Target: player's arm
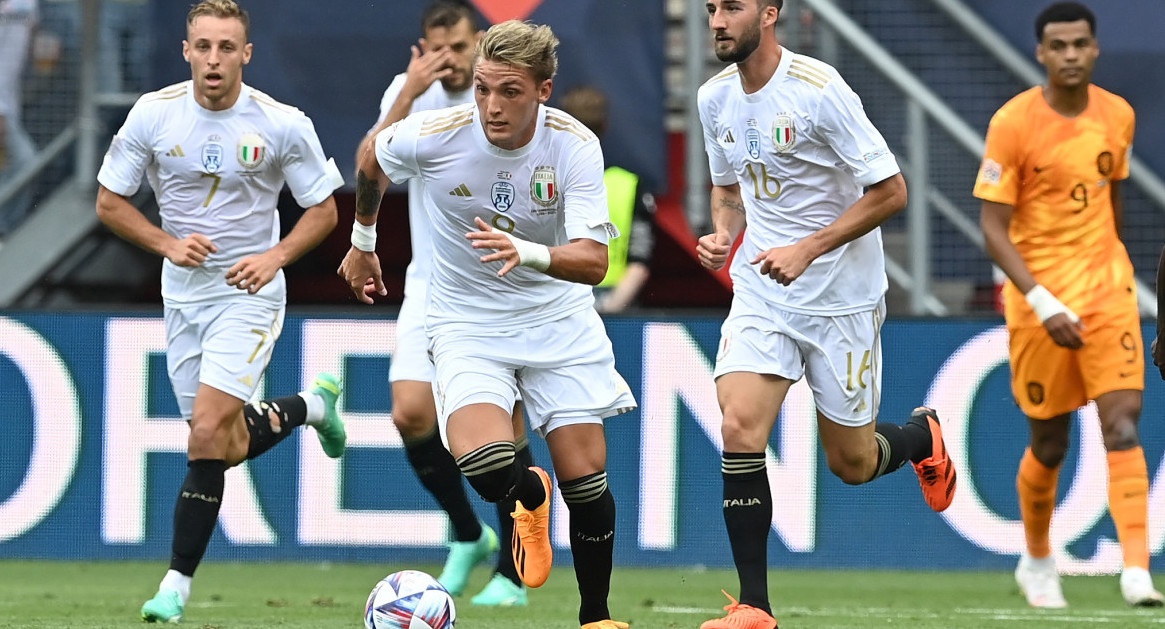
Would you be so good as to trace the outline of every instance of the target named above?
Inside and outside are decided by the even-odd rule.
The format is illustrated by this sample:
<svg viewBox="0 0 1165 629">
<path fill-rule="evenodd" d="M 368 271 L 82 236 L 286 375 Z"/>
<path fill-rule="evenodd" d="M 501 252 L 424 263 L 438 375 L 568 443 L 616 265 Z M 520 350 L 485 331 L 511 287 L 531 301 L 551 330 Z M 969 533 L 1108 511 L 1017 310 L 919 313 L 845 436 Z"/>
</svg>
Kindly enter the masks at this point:
<svg viewBox="0 0 1165 629">
<path fill-rule="evenodd" d="M 713 232 L 700 238 L 697 245 L 697 252 L 700 263 L 707 268 L 716 271 L 722 268 L 727 262 L 733 244 L 746 226 L 746 213 L 738 182 L 727 185 L 713 185 L 710 195 L 711 213 Z"/>
<path fill-rule="evenodd" d="M 355 197 L 356 213 L 351 239 L 352 245 L 337 270 L 337 274 L 344 279 L 358 300 L 368 304 L 373 304 L 372 294 L 386 295 L 387 291 L 383 283 L 381 265 L 375 252 L 376 240 L 376 224 L 379 208 L 384 191 L 391 182 L 381 167 L 376 156 L 375 134 L 362 142 L 357 162 L 357 176 Z"/>
<path fill-rule="evenodd" d="M 792 245 L 774 248 L 761 252 L 752 260 L 752 264 L 760 264 L 759 271 L 784 285 L 788 285 L 799 277 L 811 263 L 819 257 L 870 232 L 906 206 L 907 190 L 902 174 L 898 173 L 868 187 L 865 193 L 832 223 Z"/>
<path fill-rule="evenodd" d="M 1038 284 L 1009 235 L 1009 228 L 1014 210 L 1012 205 L 983 200 L 980 221 L 988 254 L 1025 297 L 1055 342 L 1061 346 L 1075 349 L 1084 345 L 1080 333 L 1080 319 L 1044 287 Z"/>
<path fill-rule="evenodd" d="M 509 233 L 496 230 L 479 217 L 475 217 L 475 223 L 479 231 L 466 234 L 474 249 L 494 249 L 492 253 L 483 254 L 479 260 L 483 263 L 500 261 L 504 263 L 498 274 L 499 278 L 519 266 L 527 266 L 558 279 L 596 286 L 606 276 L 609 261 L 607 245 L 588 238 L 573 238 L 568 244 L 551 247 L 519 238 Z"/>
<path fill-rule="evenodd" d="M 324 201 L 307 209 L 289 233 L 273 247 L 264 253 L 246 257 L 228 269 L 226 276 L 227 284 L 254 294 L 275 278 L 279 270 L 299 259 L 307 252 L 319 245 L 335 227 L 337 223 L 337 208 L 333 197 L 329 196 Z"/>
<path fill-rule="evenodd" d="M 182 239 L 177 239 L 149 221 L 127 198 L 110 190 L 103 185 L 99 185 L 96 206 L 96 210 L 99 220 L 119 236 L 141 248 L 166 258 L 176 265 L 188 267 L 198 267 L 205 261 L 208 254 L 217 252 L 217 248 L 209 238 L 200 234 L 194 234 Z"/>
</svg>

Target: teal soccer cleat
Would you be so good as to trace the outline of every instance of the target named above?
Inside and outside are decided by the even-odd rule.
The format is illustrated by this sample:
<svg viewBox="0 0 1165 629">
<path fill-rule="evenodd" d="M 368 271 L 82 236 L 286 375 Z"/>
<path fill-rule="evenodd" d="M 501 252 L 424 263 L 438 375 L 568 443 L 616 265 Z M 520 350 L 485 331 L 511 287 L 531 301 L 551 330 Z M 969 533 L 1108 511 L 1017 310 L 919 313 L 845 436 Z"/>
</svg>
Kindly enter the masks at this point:
<svg viewBox="0 0 1165 629">
<path fill-rule="evenodd" d="M 495 574 L 482 591 L 471 599 L 471 604 L 479 606 L 496 607 L 526 606 L 528 602 L 526 586 L 516 584 L 501 574 Z"/>
<path fill-rule="evenodd" d="M 454 596 L 459 596 L 463 593 L 468 582 L 470 573 L 475 566 L 486 559 L 500 547 L 496 532 L 488 526 L 482 524 L 482 534 L 478 540 L 470 542 L 451 542 L 450 551 L 438 580 L 445 589 Z"/>
<path fill-rule="evenodd" d="M 156 595 L 142 606 L 141 613 L 142 620 L 146 622 L 155 622 L 176 624 L 182 622 L 184 606 L 178 592 L 170 589 L 160 589 Z"/>
<path fill-rule="evenodd" d="M 346 431 L 337 409 L 337 402 L 342 389 L 341 380 L 332 374 L 322 373 L 314 379 L 313 386 L 309 392 L 320 396 L 325 401 L 325 416 L 321 422 L 311 424 L 316 431 L 323 450 L 329 458 L 338 458 L 344 453 L 346 445 Z"/>
</svg>

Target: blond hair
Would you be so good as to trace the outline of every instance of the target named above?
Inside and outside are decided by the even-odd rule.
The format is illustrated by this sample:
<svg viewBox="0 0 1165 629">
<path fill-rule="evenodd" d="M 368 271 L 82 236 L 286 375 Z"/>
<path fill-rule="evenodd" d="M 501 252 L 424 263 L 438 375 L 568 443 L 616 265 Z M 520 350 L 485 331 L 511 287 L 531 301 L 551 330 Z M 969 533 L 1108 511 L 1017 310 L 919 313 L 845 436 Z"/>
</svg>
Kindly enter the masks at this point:
<svg viewBox="0 0 1165 629">
<path fill-rule="evenodd" d="M 244 28 L 245 41 L 249 41 L 249 34 L 250 22 L 248 13 L 244 10 L 233 0 L 203 0 L 191 7 L 187 17 L 188 28 L 192 26 L 196 18 L 206 16 L 221 18 L 231 18 L 238 19 L 242 24 Z"/>
<path fill-rule="evenodd" d="M 480 39 L 475 50 L 475 61 L 486 60 L 510 65 L 527 69 L 538 84 L 554 77 L 557 71 L 558 60 L 556 51 L 559 41 L 549 26 L 534 24 L 517 20 L 509 20 L 490 27 Z"/>
</svg>

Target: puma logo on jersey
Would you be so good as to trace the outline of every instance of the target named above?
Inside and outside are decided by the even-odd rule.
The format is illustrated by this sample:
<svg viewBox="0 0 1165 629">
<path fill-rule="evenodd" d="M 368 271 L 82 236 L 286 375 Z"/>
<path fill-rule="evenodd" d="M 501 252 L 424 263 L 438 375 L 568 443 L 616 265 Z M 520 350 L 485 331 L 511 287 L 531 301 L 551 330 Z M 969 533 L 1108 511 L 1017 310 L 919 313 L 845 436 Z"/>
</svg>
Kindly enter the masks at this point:
<svg viewBox="0 0 1165 629">
<path fill-rule="evenodd" d="M 465 184 L 461 184 L 456 188 L 448 193 L 452 196 L 465 197 L 471 197 L 472 195 L 468 188 Z"/>
<path fill-rule="evenodd" d="M 180 145 L 176 145 L 165 155 L 172 157 L 184 157 L 185 155 L 183 150 Z"/>
</svg>

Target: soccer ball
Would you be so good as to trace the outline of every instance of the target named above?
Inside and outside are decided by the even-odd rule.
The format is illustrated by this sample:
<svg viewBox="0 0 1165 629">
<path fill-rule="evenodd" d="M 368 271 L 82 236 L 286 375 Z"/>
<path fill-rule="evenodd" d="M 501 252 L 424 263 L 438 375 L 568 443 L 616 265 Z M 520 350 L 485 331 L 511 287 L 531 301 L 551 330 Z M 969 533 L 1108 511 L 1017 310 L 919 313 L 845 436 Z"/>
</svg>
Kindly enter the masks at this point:
<svg viewBox="0 0 1165 629">
<path fill-rule="evenodd" d="M 452 629 L 456 620 L 456 611 L 452 597 L 436 579 L 424 572 L 413 570 L 403 570 L 389 575 L 376 584 L 367 600 L 364 616 L 366 629 Z"/>
</svg>

